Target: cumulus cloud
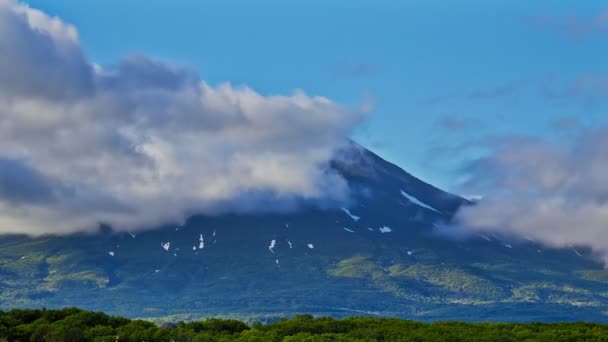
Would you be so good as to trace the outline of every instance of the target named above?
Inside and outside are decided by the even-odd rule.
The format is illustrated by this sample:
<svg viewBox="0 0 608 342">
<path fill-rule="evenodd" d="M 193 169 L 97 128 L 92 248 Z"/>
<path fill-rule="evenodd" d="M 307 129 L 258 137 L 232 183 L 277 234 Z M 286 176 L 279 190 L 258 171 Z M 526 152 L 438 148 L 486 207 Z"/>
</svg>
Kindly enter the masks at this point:
<svg viewBox="0 0 608 342">
<path fill-rule="evenodd" d="M 588 246 L 608 263 L 608 127 L 592 129 L 583 129 L 578 137 L 569 143 L 551 141 L 529 137 L 512 137 L 495 141 L 491 153 L 468 164 L 466 168 L 469 177 L 465 187 L 486 194 L 476 205 L 460 209 L 455 219 L 466 233 L 480 232 L 493 232 L 519 235 L 555 247 L 574 246 Z"/>
<path fill-rule="evenodd" d="M 301 200 L 339 202 L 348 198 L 347 182 L 329 167 L 329 162 L 344 145 L 362 114 L 342 107 L 323 97 L 311 97 L 300 91 L 288 96 L 264 96 L 248 87 L 225 84 L 213 86 L 202 81 L 194 71 L 178 67 L 142 56 L 131 56 L 114 65 L 100 66 L 88 61 L 79 43 L 77 29 L 63 21 L 11 0 L 0 0 L 0 159 L 0 233 L 15 232 L 32 234 L 69 232 L 96 229 L 100 223 L 110 224 L 116 229 L 137 229 L 181 220 L 194 213 L 217 213 L 225 211 L 257 210 L 270 207 L 289 208 Z"/>
</svg>

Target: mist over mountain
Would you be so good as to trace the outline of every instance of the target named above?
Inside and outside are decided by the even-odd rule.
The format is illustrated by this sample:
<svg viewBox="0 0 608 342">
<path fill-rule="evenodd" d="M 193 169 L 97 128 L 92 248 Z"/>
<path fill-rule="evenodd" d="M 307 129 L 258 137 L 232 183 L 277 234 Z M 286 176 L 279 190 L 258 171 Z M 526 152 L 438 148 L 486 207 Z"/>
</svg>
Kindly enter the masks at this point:
<svg viewBox="0 0 608 342">
<path fill-rule="evenodd" d="M 550 140 L 524 136 L 505 138 L 490 144 L 491 153 L 468 163 L 466 167 L 469 178 L 465 187 L 486 194 L 476 205 L 463 208 L 458 217 L 460 232 L 511 234 L 538 241 L 551 246 L 574 248 L 578 246 L 591 247 L 595 255 L 608 264 L 608 230 L 605 225 L 608 220 L 608 156 L 608 127 L 582 127 L 576 131 L 576 136 L 567 143 L 561 143 Z"/>
</svg>

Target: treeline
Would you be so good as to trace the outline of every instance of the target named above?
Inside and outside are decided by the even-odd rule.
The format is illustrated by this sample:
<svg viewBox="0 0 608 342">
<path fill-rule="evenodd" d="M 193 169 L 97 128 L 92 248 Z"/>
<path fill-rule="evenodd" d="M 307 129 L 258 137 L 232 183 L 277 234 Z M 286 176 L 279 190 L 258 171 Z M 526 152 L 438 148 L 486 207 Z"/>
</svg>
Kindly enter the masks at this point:
<svg viewBox="0 0 608 342">
<path fill-rule="evenodd" d="M 326 318 L 314 318 L 309 315 L 300 315 L 268 324 L 257 323 L 249 325 L 241 321 L 228 319 L 211 319 L 195 322 L 158 325 L 151 322 L 110 316 L 103 313 L 85 311 L 73 308 L 58 310 L 13 310 L 6 312 L 0 311 L 0 341 L 45 341 L 52 342 L 108 341 L 173 341 L 178 342 L 215 341 L 392 341 L 608 341 L 608 325 L 588 323 L 533 323 L 525 324 L 503 323 L 478 323 L 444 322 L 426 323 L 388 318 L 357 317 L 340 319 Z"/>
</svg>

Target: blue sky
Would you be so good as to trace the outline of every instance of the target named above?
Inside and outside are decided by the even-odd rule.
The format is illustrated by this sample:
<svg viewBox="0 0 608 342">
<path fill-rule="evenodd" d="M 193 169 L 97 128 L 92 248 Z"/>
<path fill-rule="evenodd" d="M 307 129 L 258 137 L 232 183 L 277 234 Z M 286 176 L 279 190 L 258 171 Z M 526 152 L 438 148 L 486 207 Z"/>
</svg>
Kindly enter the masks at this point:
<svg viewBox="0 0 608 342">
<path fill-rule="evenodd" d="M 559 140 L 571 139 L 570 131 L 578 125 L 592 126 L 606 121 L 608 90 L 608 20 L 605 15 L 608 5 L 601 1 L 415 1 L 357 0 L 257 1 L 139 0 L 121 1 L 31 0 L 29 4 L 75 25 L 79 30 L 81 42 L 90 59 L 100 64 L 114 64 L 128 54 L 141 53 L 195 68 L 203 79 L 212 84 L 229 82 L 235 85 L 246 84 L 264 94 L 288 94 L 299 88 L 313 95 L 322 95 L 347 106 L 374 103 L 369 118 L 356 132 L 356 140 L 423 179 L 448 189 L 455 188 L 458 178 L 457 167 L 462 160 L 478 153 L 476 149 L 449 149 L 490 136 L 521 134 L 552 136 Z"/>
</svg>

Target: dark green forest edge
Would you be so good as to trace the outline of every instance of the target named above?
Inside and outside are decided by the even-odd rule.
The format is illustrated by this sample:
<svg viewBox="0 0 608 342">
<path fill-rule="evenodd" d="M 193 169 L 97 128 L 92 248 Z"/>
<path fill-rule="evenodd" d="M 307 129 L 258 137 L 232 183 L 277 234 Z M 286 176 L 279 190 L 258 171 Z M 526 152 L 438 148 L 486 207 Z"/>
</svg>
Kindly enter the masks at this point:
<svg viewBox="0 0 608 342">
<path fill-rule="evenodd" d="M 391 318 L 356 317 L 337 319 L 327 317 L 315 318 L 309 315 L 297 315 L 290 319 L 283 319 L 267 324 L 255 322 L 250 324 L 234 319 L 210 319 L 194 322 L 158 325 L 149 321 L 110 316 L 103 313 L 86 311 L 75 308 L 67 308 L 60 310 L 50 310 L 16 309 L 6 312 L 0 312 L 0 341 L 55 341 L 59 342 L 96 341 L 173 341 L 177 342 L 216 341 L 608 341 L 608 325 L 592 323 L 478 323 L 444 322 L 425 323 Z"/>
</svg>

